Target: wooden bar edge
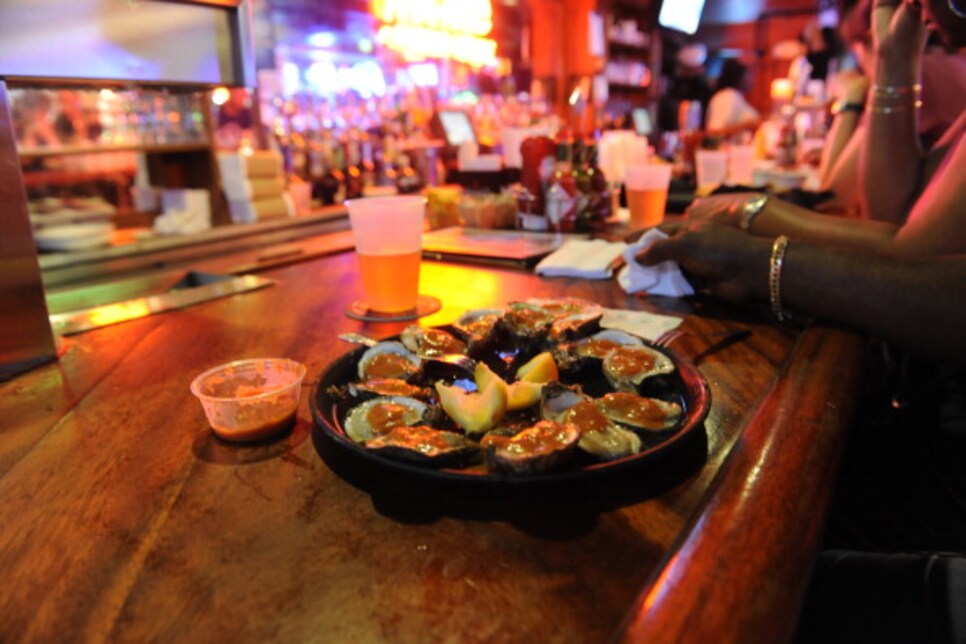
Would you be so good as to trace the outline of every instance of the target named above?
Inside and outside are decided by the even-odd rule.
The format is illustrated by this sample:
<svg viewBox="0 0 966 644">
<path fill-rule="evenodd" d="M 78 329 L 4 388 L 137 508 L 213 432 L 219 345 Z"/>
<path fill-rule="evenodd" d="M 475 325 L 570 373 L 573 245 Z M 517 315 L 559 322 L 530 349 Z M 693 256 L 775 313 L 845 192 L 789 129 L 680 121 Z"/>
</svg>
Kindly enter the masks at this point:
<svg viewBox="0 0 966 644">
<path fill-rule="evenodd" d="M 735 444 L 700 513 L 634 603 L 614 638 L 620 642 L 779 642 L 792 640 L 806 589 L 822 539 L 825 521 L 851 422 L 854 417 L 864 373 L 865 344 L 860 335 L 814 325 L 799 338 L 778 380 Z"/>
</svg>

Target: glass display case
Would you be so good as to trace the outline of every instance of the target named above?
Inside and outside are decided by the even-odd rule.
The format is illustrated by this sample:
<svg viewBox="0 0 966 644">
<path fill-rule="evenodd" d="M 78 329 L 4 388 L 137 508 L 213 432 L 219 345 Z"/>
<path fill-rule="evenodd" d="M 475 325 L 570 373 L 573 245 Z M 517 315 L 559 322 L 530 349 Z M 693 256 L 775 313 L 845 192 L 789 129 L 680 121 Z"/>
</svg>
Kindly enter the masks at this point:
<svg viewBox="0 0 966 644">
<path fill-rule="evenodd" d="M 143 177 L 145 182 L 176 186 L 204 185 L 215 195 L 217 191 L 210 128 L 201 105 L 208 91 L 219 85 L 253 85 L 254 69 L 248 0 L 147 1 L 143 0 L 7 0 L 0 4 L 0 204 L 0 225 L 4 230 L 0 258 L 8 268 L 0 274 L 1 329 L 0 338 L 0 378 L 56 357 L 56 342 L 50 327 L 37 247 L 41 237 L 34 222 L 47 206 L 63 205 L 63 198 L 86 207 L 118 213 L 136 214 L 131 188 Z M 67 235 L 59 238 L 61 244 L 87 243 L 115 223 L 67 222 Z"/>
<path fill-rule="evenodd" d="M 118 229 L 149 226 L 160 205 L 160 189 L 188 189 L 209 190 L 211 221 L 216 224 L 228 222 L 219 195 L 218 176 L 214 169 L 211 109 L 207 91 L 188 88 L 81 87 L 53 82 L 42 84 L 10 83 L 9 93 L 13 124 L 32 224 L 37 227 L 110 220 Z"/>
</svg>

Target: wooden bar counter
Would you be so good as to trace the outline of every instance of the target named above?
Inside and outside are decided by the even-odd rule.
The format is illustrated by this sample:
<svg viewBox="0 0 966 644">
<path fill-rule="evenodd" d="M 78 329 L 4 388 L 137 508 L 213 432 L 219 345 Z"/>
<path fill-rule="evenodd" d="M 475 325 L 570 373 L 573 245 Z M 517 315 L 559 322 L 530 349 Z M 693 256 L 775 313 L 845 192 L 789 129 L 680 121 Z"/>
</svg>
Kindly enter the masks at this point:
<svg viewBox="0 0 966 644">
<path fill-rule="evenodd" d="M 614 307 L 683 315 L 687 334 L 671 348 L 693 359 L 724 329 L 749 328 L 752 335 L 699 361 L 698 368 L 711 386 L 712 406 L 700 439 L 655 462 L 590 485 L 516 491 L 442 484 L 347 463 L 314 435 L 306 386 L 295 428 L 277 440 L 245 447 L 216 439 L 188 387 L 193 377 L 215 364 L 246 357 L 281 356 L 306 363 L 309 383 L 350 347 L 335 337 L 350 330 L 380 338 L 399 333 L 406 323 L 364 324 L 342 314 L 361 289 L 354 253 L 340 253 L 262 273 L 279 281 L 268 288 L 73 336 L 61 360 L 0 384 L 0 641 L 359 642 L 426 642 L 783 641 L 791 635 L 819 541 L 861 375 L 864 341 L 852 333 L 816 326 L 802 330 L 771 325 L 766 311 L 734 308 L 704 300 L 645 299 L 626 295 L 615 282 L 540 278 L 524 271 L 424 262 L 422 291 L 442 299 L 443 309 L 420 324 L 450 323 L 463 311 L 530 297 L 576 296 Z"/>
</svg>

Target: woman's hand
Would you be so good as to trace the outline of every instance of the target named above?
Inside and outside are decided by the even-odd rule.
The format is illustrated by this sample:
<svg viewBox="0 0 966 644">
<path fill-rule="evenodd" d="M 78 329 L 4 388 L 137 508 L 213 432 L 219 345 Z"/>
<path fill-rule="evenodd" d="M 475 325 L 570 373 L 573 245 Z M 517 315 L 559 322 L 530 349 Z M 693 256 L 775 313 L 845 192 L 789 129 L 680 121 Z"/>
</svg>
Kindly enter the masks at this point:
<svg viewBox="0 0 966 644">
<path fill-rule="evenodd" d="M 690 220 L 701 221 L 712 221 L 736 228 L 740 226 L 742 210 L 746 202 L 758 193 L 743 192 L 722 194 L 697 199 L 687 208 L 686 215 Z"/>
<path fill-rule="evenodd" d="M 921 56 L 924 49 L 927 33 L 924 21 L 921 0 L 874 0 L 872 14 L 872 31 L 874 47 L 877 58 L 877 69 L 876 82 L 881 85 L 901 86 L 914 84 L 917 80 Z"/>
<path fill-rule="evenodd" d="M 712 222 L 705 221 L 686 224 L 662 225 L 661 229 L 671 235 L 668 239 L 655 241 L 635 256 L 635 260 L 647 266 L 670 260 L 677 262 L 684 271 L 707 286 L 714 295 L 730 301 L 739 301 L 751 298 L 766 298 L 768 293 L 768 277 L 771 247 L 771 242 Z"/>
</svg>

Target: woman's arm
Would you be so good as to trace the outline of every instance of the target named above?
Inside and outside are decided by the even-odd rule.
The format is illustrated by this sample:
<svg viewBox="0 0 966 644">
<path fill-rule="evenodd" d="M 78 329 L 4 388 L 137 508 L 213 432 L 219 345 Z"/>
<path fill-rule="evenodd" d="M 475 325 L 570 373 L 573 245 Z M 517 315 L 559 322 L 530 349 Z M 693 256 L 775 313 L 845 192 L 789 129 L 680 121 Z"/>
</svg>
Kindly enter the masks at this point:
<svg viewBox="0 0 966 644">
<path fill-rule="evenodd" d="M 824 149 L 822 163 L 831 165 L 823 171 L 821 189 L 835 194 L 831 200 L 822 204 L 821 211 L 835 213 L 854 218 L 865 218 L 859 181 L 860 173 L 860 156 L 866 134 L 866 128 L 858 124 L 851 137 L 839 152 L 836 159 L 826 159 Z M 859 117 L 853 114 L 849 116 L 841 116 L 835 121 L 858 121 Z M 836 124 L 833 124 L 832 131 L 828 132 L 830 137 L 837 137 Z M 836 152 L 830 151 L 830 155 Z"/>
<path fill-rule="evenodd" d="M 841 323 L 947 362 L 966 363 L 966 255 L 901 260 L 874 254 L 825 248 L 793 241 L 788 245 L 781 274 L 781 300 L 786 308 Z M 733 229 L 710 222 L 697 222 L 673 233 L 669 239 L 655 242 L 637 256 L 639 262 L 650 265 L 669 260 L 677 261 L 685 271 L 706 282 L 713 293 L 729 300 L 769 300 L 769 269 L 772 240 L 754 237 Z"/>
<path fill-rule="evenodd" d="M 868 105 L 869 127 L 861 158 L 861 179 L 866 210 L 873 219 L 900 224 L 909 210 L 920 184 L 923 152 L 918 135 L 918 107 L 921 57 L 926 34 L 921 5 L 917 0 L 905 0 L 900 4 L 894 0 L 876 0 L 871 14 L 876 58 L 875 80 Z"/>
<path fill-rule="evenodd" d="M 823 187 L 834 190 L 836 185 L 840 189 L 849 182 L 854 184 L 856 180 L 857 158 L 853 158 L 843 163 L 843 157 L 847 152 L 857 155 L 859 148 L 855 146 L 862 139 L 854 139 L 862 131 L 860 124 L 868 92 L 869 82 L 867 77 L 854 70 L 839 73 L 833 84 L 836 89 L 836 110 L 833 114 L 832 123 L 823 147 L 820 168 L 820 175 Z"/>
<path fill-rule="evenodd" d="M 772 197 L 751 220 L 747 231 L 760 236 L 773 237 L 783 234 L 794 240 L 824 245 L 848 248 L 895 256 L 917 256 L 966 253 L 966 217 L 962 206 L 966 201 L 966 135 L 963 135 L 948 154 L 926 189 L 916 202 L 904 225 L 868 220 L 857 220 L 819 214 Z M 737 227 L 741 226 L 746 207 L 754 193 L 733 193 L 696 200 L 688 210 L 689 219 L 711 220 Z"/>
<path fill-rule="evenodd" d="M 823 215 L 772 196 L 750 223 L 749 232 L 755 235 L 772 237 L 783 234 L 793 239 L 832 246 L 837 246 L 868 250 L 881 253 L 890 253 L 899 227 L 881 222 L 847 219 L 839 216 Z M 733 193 L 698 199 L 687 210 L 688 218 L 695 220 L 710 220 L 740 228 L 744 208 L 752 195 L 748 193 Z"/>
</svg>

